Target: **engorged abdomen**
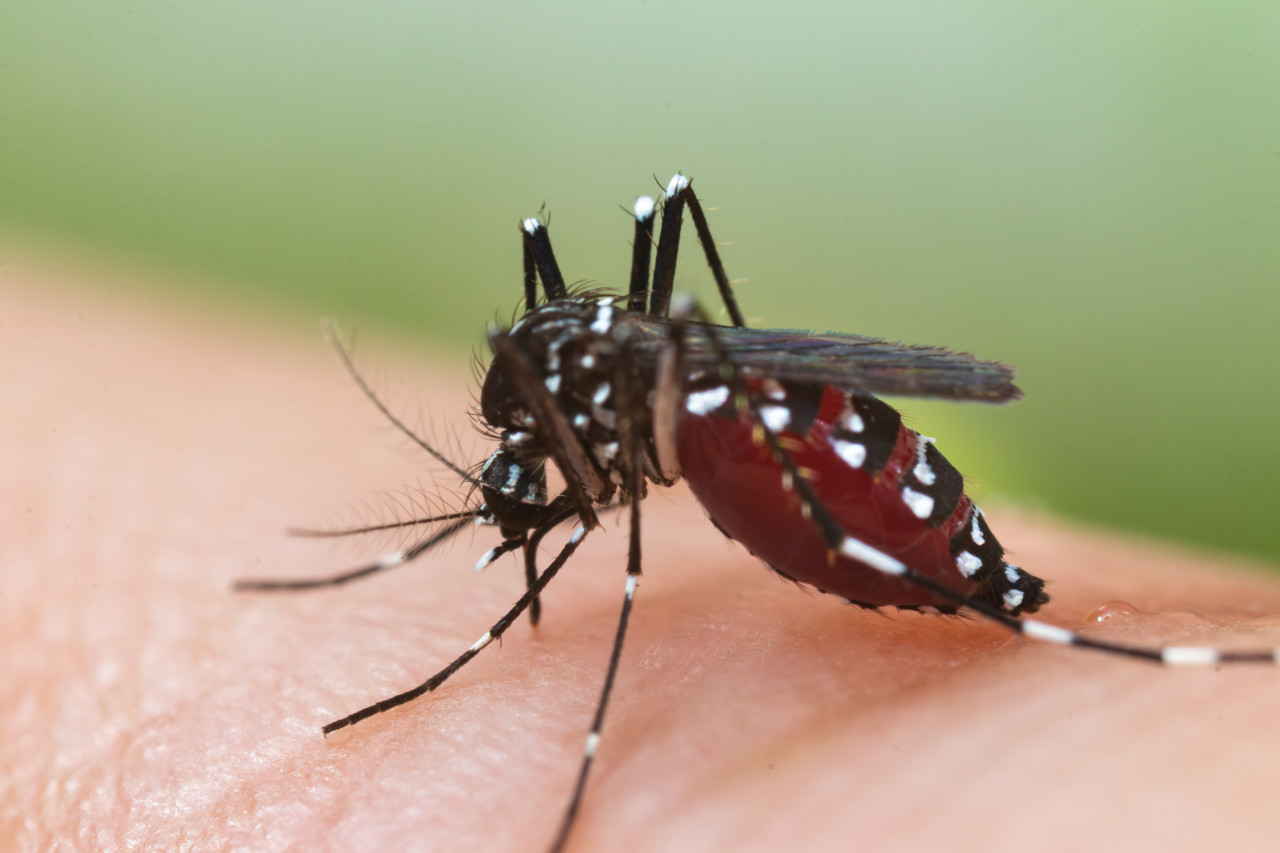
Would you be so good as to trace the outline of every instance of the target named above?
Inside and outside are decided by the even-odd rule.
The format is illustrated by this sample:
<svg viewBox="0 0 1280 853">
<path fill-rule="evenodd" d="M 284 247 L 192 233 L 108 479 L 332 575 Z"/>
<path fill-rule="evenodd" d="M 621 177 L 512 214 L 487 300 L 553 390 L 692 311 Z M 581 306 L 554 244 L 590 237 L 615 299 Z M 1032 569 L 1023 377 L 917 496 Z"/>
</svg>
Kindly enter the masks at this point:
<svg viewBox="0 0 1280 853">
<path fill-rule="evenodd" d="M 926 461 L 940 458 L 915 431 L 903 426 L 896 412 L 877 399 L 832 388 L 775 388 L 766 417 L 828 508 L 849 535 L 891 555 L 918 572 L 969 596 L 975 594 L 979 585 L 958 571 L 951 539 L 971 520 L 973 509 L 956 475 L 954 500 L 941 507 L 914 478 Z M 710 408 L 693 396 L 677 427 L 677 447 L 685 479 L 718 527 L 780 573 L 864 606 L 933 606 L 952 611 L 955 604 L 844 556 L 829 560 L 829 550 L 817 526 L 803 516 L 799 496 L 784 487 L 784 473 L 766 445 L 754 443 L 751 418 L 726 405 Z M 931 487 L 939 479 L 925 468 Z"/>
</svg>

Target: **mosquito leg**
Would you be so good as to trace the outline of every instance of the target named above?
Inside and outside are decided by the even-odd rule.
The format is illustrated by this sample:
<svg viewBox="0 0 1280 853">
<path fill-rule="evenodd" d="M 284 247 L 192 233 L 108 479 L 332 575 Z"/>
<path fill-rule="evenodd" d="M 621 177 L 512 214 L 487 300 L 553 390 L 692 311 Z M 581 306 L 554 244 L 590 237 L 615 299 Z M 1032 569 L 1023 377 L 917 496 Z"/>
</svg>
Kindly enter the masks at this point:
<svg viewBox="0 0 1280 853">
<path fill-rule="evenodd" d="M 568 806 L 563 816 L 556 836 L 549 849 L 551 853 L 560 853 L 564 848 L 578 813 L 589 774 L 599 742 L 605 712 L 617 672 L 639 574 L 627 574 L 625 594 L 604 684 L 590 731 L 588 735 L 575 786 Z"/>
<path fill-rule="evenodd" d="M 642 425 L 635 420 L 639 415 L 624 416 L 620 420 L 620 442 L 626 449 L 626 492 L 630 500 L 630 532 L 625 593 L 604 683 L 587 739 L 575 786 L 556 836 L 550 848 L 551 853 L 559 853 L 564 848 L 580 807 L 585 788 L 600 739 L 606 710 L 617 674 L 637 584 L 641 571 L 641 529 L 640 506 L 644 484 L 644 449 Z M 630 374 L 630 358 L 620 358 L 614 381 L 618 412 L 623 413 L 637 413 L 641 411 L 636 377 Z"/>
<path fill-rule="evenodd" d="M 476 513 L 470 513 L 455 520 L 431 536 L 415 544 L 407 550 L 396 551 L 369 565 L 333 576 L 298 580 L 248 579 L 235 581 L 232 588 L 236 591 L 292 591 L 337 586 L 390 569 L 411 561 L 437 545 L 447 540 L 472 522 Z"/>
<path fill-rule="evenodd" d="M 499 638 L 542 591 L 575 551 L 587 532 L 585 526 L 579 526 L 561 551 L 513 607 L 465 652 L 448 665 L 419 686 L 381 701 L 324 726 L 322 731 L 326 735 L 413 700 L 436 689 L 487 646 Z"/>
<path fill-rule="evenodd" d="M 476 564 L 476 571 L 482 571 L 502 556 L 525 546 L 528 538 L 522 533 L 517 536 L 505 539 L 480 557 Z"/>
<path fill-rule="evenodd" d="M 546 227 L 536 218 L 527 218 L 522 223 L 522 232 L 524 236 L 525 256 L 525 286 L 527 311 L 531 305 L 528 299 L 531 290 L 530 257 L 541 278 L 547 302 L 564 298 L 568 293 L 552 249 Z"/>
<path fill-rule="evenodd" d="M 524 313 L 526 314 L 534 310 L 537 304 L 537 262 L 532 240 L 523 222 L 521 230 L 522 235 L 525 307 Z"/>
<path fill-rule="evenodd" d="M 683 209 L 687 206 L 693 220 L 705 256 L 716 282 L 722 299 L 734 326 L 745 327 L 746 323 L 737 303 L 701 206 L 686 176 L 677 173 L 668 184 L 663 200 L 663 216 L 654 268 L 654 276 L 649 313 L 654 316 L 663 317 L 669 316 Z"/>
<path fill-rule="evenodd" d="M 749 412 L 758 432 L 789 480 L 801 502 L 802 510 L 820 530 L 833 557 L 837 554 L 862 563 L 879 572 L 903 580 L 968 609 L 1018 634 L 1033 640 L 1088 649 L 1112 655 L 1134 658 L 1167 665 L 1191 665 L 1210 666 L 1240 663 L 1280 664 L 1280 648 L 1234 651 L 1202 646 L 1143 647 L 1097 640 L 1041 621 L 1014 616 L 987 602 L 964 595 L 929 577 L 920 574 L 893 556 L 848 534 L 833 516 L 793 458 L 766 424 L 760 413 L 762 401 L 747 389 L 737 369 L 721 345 L 717 333 L 700 308 L 690 300 L 678 306 L 673 315 L 673 337 L 680 341 L 690 320 L 701 324 L 718 356 L 723 377 L 733 387 L 741 408 Z"/>
<path fill-rule="evenodd" d="M 548 506 L 548 516 L 532 533 L 528 535 L 524 544 L 523 553 L 526 584 L 527 589 L 532 589 L 539 576 L 537 565 L 537 551 L 544 536 L 561 523 L 576 515 L 576 510 L 569 504 L 562 500 L 560 496 Z M 541 607 L 540 598 L 535 596 L 529 606 L 530 621 L 531 627 L 537 628 L 541 617 Z"/>
<path fill-rule="evenodd" d="M 635 229 L 627 311 L 644 312 L 646 298 L 649 288 L 650 259 L 652 251 L 654 216 L 657 202 L 651 197 L 642 195 L 634 204 Z"/>
</svg>

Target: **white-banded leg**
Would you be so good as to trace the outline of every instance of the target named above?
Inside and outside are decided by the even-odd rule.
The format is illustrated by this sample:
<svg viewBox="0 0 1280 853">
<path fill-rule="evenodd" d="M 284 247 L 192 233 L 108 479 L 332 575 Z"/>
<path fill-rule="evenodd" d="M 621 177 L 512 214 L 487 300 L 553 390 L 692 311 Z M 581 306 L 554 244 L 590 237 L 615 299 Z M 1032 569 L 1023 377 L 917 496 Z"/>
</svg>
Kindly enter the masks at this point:
<svg viewBox="0 0 1280 853">
<path fill-rule="evenodd" d="M 654 216 L 656 209 L 656 202 L 651 196 L 640 196 L 633 206 L 635 225 L 627 311 L 644 313 L 649 287 L 650 260 L 652 251 Z"/>
<path fill-rule="evenodd" d="M 414 688 L 376 703 L 324 726 L 322 732 L 326 735 L 375 715 L 407 703 L 436 689 L 492 642 L 500 637 L 543 590 L 573 554 L 586 534 L 586 527 L 579 526 L 557 556 L 508 612 L 500 619 L 463 654 L 423 683 Z"/>
<path fill-rule="evenodd" d="M 567 289 L 554 254 L 545 225 L 538 218 L 528 218 L 521 223 L 524 251 L 524 284 L 526 303 L 526 312 L 533 310 L 537 300 L 536 286 L 534 278 L 535 271 L 542 281 L 546 301 L 551 301 L 564 298 L 567 294 Z"/>
<path fill-rule="evenodd" d="M 658 241 L 649 309 L 649 315 L 661 317 L 669 315 L 682 221 L 683 210 L 687 208 L 693 220 L 705 257 L 714 277 L 722 300 L 734 326 L 746 327 L 745 320 L 738 306 L 703 211 L 687 177 L 677 172 L 668 184 L 662 200 L 663 219 Z M 643 210 L 652 216 L 653 200 L 643 196 L 636 204 L 636 216 L 638 224 Z M 635 294 L 635 274 L 633 266 L 632 293 Z M 637 227 L 637 246 L 639 243 L 639 227 Z"/>
<path fill-rule="evenodd" d="M 566 844 L 580 806 L 600 739 L 606 711 L 620 662 L 636 588 L 641 572 L 641 532 L 640 503 L 644 493 L 644 429 L 637 419 L 643 417 L 643 396 L 639 388 L 639 378 L 631 372 L 630 357 L 619 357 L 614 380 L 616 406 L 619 413 L 619 442 L 626 448 L 625 493 L 629 501 L 630 529 L 625 593 L 603 687 L 596 708 L 573 791 L 556 836 L 549 849 L 553 853 L 560 853 Z"/>
<path fill-rule="evenodd" d="M 1098 640 L 1034 619 L 1016 617 L 1002 611 L 995 605 L 964 595 L 937 581 L 921 574 L 891 555 L 848 534 L 830 512 L 792 456 L 782 445 L 761 414 L 764 401 L 746 387 L 738 370 L 726 353 L 713 326 L 696 304 L 690 298 L 677 305 L 672 317 L 672 334 L 678 348 L 689 324 L 696 323 L 702 327 L 719 359 L 722 377 L 733 388 L 739 410 L 746 410 L 754 422 L 757 433 L 770 450 L 800 499 L 802 510 L 820 530 L 833 558 L 837 554 L 862 563 L 879 572 L 903 580 L 968 609 L 1029 639 L 1067 646 L 1071 646 L 1168 665 L 1214 666 L 1220 664 L 1251 663 L 1280 664 L 1280 649 L 1226 650 L 1203 646 L 1143 647 Z"/>
</svg>

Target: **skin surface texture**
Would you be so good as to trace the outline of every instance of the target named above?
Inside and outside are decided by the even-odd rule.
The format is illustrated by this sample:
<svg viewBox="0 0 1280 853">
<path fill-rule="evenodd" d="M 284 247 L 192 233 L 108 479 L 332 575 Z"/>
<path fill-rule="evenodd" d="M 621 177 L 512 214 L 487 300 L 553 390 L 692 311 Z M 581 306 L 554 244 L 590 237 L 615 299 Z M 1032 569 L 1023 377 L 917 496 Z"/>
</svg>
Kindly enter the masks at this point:
<svg viewBox="0 0 1280 853">
<path fill-rule="evenodd" d="M 394 432 L 360 396 L 318 334 L 292 336 L 229 317 L 155 306 L 56 274 L 12 265 L 0 269 L 0 490 L 0 673 L 0 850 L 541 851 L 552 837 L 571 787 L 601 682 L 624 586 L 626 518 L 609 515 L 547 591 L 541 628 L 522 620 L 435 694 L 323 739 L 322 724 L 418 683 L 477 640 L 523 591 L 521 567 L 507 556 L 477 576 L 474 561 L 498 540 L 493 530 L 464 531 L 445 551 L 344 588 L 296 594 L 232 594 L 236 577 L 305 577 L 353 567 L 405 543 L 395 535 L 351 543 L 283 537 L 287 525 L 338 526 L 402 518 L 411 506 L 457 506 L 451 479 Z M 644 509 L 644 571 L 612 705 L 571 849 L 737 851 L 885 849 L 951 850 L 1267 849 L 1279 835 L 1280 680 L 1270 667 L 1173 670 L 1020 640 L 973 619 L 864 612 L 776 579 L 714 530 L 686 489 L 654 490 Z M 1266 647 L 1280 645 L 1280 583 L 1236 560 L 1077 529 L 994 505 L 983 508 L 1014 561 L 1051 581 L 1044 620 L 1116 641 Z M 460 444 L 467 465 L 484 456 L 464 413 L 474 404 L 465 358 L 433 368 L 386 351 L 356 353 L 374 386 L 395 410 L 436 440 Z M 569 533 L 548 536 L 544 564 Z"/>
</svg>

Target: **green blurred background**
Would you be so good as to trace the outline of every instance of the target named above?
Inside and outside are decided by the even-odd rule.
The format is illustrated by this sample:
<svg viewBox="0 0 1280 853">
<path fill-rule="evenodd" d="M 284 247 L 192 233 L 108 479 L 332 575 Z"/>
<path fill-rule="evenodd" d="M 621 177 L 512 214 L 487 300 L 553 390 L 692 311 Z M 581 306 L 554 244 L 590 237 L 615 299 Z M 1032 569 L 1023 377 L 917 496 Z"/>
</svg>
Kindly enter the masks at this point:
<svg viewBox="0 0 1280 853">
<path fill-rule="evenodd" d="M 621 209 L 679 168 L 694 177 L 727 262 L 748 315 L 760 325 L 829 328 L 960 348 L 1017 365 L 1027 400 L 1006 408 L 907 403 L 916 423 L 968 472 L 979 499 L 999 496 L 1096 522 L 1280 559 L 1277 428 L 1280 414 L 1280 4 L 1269 2 L 998 3 L 640 3 L 220 2 L 7 2 L 0 11 L 0 234 L 12 253 L 37 245 L 128 260 L 171 272 L 178 298 L 235 303 L 307 320 L 330 314 L 363 332 L 455 354 L 460 373 L 493 317 L 509 317 L 521 296 L 518 220 L 547 204 L 566 277 L 624 285 L 631 223 Z M 712 299 L 700 256 L 688 251 L 677 284 Z"/>
</svg>

